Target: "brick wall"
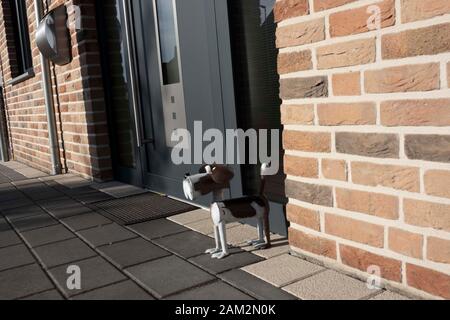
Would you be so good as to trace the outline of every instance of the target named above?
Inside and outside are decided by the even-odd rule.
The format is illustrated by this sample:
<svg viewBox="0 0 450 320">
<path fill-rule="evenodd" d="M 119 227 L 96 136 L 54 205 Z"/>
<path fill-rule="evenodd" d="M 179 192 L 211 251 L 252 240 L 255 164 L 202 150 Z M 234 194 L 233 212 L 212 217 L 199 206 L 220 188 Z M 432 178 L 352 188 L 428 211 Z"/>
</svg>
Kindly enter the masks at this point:
<svg viewBox="0 0 450 320">
<path fill-rule="evenodd" d="M 446 0 L 279 0 L 276 5 L 277 37 L 282 105 L 282 121 L 284 125 L 285 170 L 287 175 L 288 217 L 291 223 L 290 240 L 293 251 L 360 277 L 367 277 L 371 266 L 379 267 L 386 286 L 430 297 L 450 298 L 450 2 Z M 370 18 L 379 11 L 379 29 L 370 28 L 377 19 Z"/>
<path fill-rule="evenodd" d="M 65 172 L 70 172 L 97 179 L 107 179 L 112 176 L 112 172 L 103 88 L 101 73 L 100 57 L 96 25 L 94 0 L 61 0 L 57 1 L 44 1 L 45 7 L 53 8 L 61 4 L 79 6 L 81 11 L 82 29 L 77 31 L 73 25 L 70 29 L 73 61 L 64 67 L 51 64 L 54 100 L 62 164 Z M 6 84 L 12 79 L 15 57 L 11 49 L 14 45 L 12 32 L 8 23 L 10 14 L 7 1 L 2 0 L 0 8 L 0 40 L 1 68 L 4 82 L 5 98 L 11 149 L 14 159 L 49 173 L 51 168 L 46 114 L 45 110 L 44 93 L 42 86 L 39 53 L 35 43 L 35 22 L 34 1 L 26 0 L 30 39 L 32 50 L 34 77 L 15 85 Z"/>
</svg>

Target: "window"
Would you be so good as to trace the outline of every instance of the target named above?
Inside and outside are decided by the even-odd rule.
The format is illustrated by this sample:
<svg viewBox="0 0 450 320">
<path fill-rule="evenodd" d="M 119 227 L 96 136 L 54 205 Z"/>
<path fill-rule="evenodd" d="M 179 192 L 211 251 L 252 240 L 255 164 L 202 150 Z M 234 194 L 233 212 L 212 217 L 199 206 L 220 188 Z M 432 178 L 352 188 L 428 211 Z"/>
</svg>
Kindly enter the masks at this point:
<svg viewBox="0 0 450 320">
<path fill-rule="evenodd" d="M 13 52 L 15 60 L 12 63 L 13 77 L 20 77 L 26 74 L 30 73 L 30 69 L 32 68 L 32 60 L 30 44 L 28 25 L 26 2 L 25 0 L 9 0 L 9 2 L 11 13 L 11 25 L 14 36 L 14 45 Z"/>
</svg>

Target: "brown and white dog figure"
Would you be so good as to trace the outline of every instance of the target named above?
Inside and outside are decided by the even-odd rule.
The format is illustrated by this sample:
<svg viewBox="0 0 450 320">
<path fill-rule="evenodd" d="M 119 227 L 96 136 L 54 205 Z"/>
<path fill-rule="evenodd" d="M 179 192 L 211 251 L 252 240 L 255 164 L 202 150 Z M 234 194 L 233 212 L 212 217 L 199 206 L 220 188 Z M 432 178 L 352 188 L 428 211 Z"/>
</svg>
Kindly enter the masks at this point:
<svg viewBox="0 0 450 320">
<path fill-rule="evenodd" d="M 259 239 L 248 242 L 257 249 L 269 248 L 271 245 L 269 215 L 270 209 L 268 199 L 264 196 L 265 180 L 267 175 L 268 165 L 264 163 L 261 170 L 261 183 L 259 195 L 228 200 L 214 203 L 211 207 L 211 214 L 214 225 L 216 248 L 205 251 L 215 259 L 222 259 L 229 255 L 226 233 L 226 223 L 238 222 L 244 219 L 251 218 L 256 218 L 257 220 Z"/>
<path fill-rule="evenodd" d="M 224 191 L 230 188 L 230 183 L 234 176 L 233 171 L 228 167 L 224 165 L 217 165 L 206 165 L 201 168 L 199 174 L 193 175 L 186 174 L 183 185 L 184 194 L 188 200 L 193 201 L 202 196 L 212 193 L 214 197 L 214 201 L 219 201 L 224 199 Z"/>
</svg>

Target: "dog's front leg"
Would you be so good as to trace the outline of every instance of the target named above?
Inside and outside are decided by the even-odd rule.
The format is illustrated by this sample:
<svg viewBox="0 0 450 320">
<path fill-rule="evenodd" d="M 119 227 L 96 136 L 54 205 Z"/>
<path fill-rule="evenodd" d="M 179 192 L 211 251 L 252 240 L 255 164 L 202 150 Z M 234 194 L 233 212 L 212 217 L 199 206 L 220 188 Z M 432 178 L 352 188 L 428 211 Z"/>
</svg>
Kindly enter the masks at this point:
<svg viewBox="0 0 450 320">
<path fill-rule="evenodd" d="M 222 251 L 213 255 L 212 257 L 216 259 L 222 259 L 229 255 L 228 246 L 226 236 L 226 225 L 224 221 L 220 222 L 218 228 L 220 239 L 221 247 Z"/>
<path fill-rule="evenodd" d="M 258 238 L 259 239 L 255 240 L 248 241 L 248 245 L 254 246 L 256 250 L 257 249 L 261 249 L 261 245 L 265 245 L 264 234 L 264 227 L 263 220 L 262 218 L 258 218 L 257 221 Z"/>
<path fill-rule="evenodd" d="M 212 249 L 209 249 L 204 253 L 208 254 L 213 255 L 217 253 L 221 252 L 220 245 L 219 230 L 218 226 L 214 226 L 214 232 L 216 247 Z"/>
</svg>

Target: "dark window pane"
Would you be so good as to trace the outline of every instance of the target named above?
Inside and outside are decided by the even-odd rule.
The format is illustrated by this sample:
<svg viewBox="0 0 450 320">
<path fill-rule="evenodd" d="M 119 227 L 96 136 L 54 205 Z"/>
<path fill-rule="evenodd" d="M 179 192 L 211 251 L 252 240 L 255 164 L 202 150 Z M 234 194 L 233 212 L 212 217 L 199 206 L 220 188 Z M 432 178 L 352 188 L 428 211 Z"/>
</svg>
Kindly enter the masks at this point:
<svg viewBox="0 0 450 320">
<path fill-rule="evenodd" d="M 13 67 L 13 77 L 21 75 L 25 72 L 32 67 L 32 62 L 27 15 L 26 4 L 25 0 L 9 0 L 9 2 L 11 13 L 11 19 L 10 23 L 14 34 L 14 44 L 15 58 L 16 60 Z"/>
<path fill-rule="evenodd" d="M 175 84 L 180 82 L 177 38 L 173 2 L 170 0 L 156 0 L 158 25 L 159 32 L 160 52 L 162 66 L 163 84 L 166 85 Z"/>
</svg>

